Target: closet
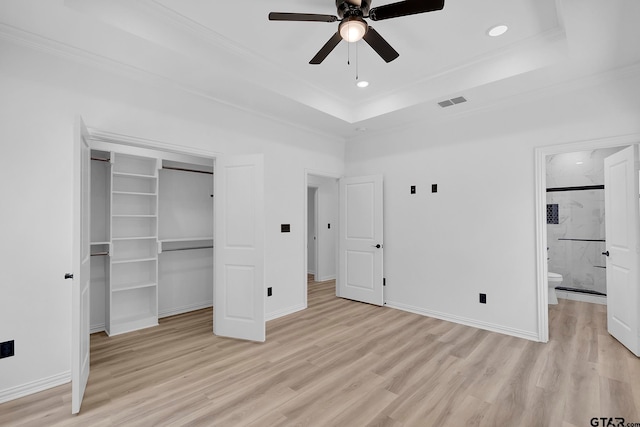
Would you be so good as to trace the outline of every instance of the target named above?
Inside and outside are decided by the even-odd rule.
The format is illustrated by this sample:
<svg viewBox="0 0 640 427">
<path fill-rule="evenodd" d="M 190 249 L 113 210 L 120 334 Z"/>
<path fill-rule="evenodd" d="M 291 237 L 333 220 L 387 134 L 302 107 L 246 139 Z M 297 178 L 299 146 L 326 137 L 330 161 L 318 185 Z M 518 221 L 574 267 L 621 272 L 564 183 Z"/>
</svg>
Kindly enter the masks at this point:
<svg viewBox="0 0 640 427">
<path fill-rule="evenodd" d="M 212 306 L 213 292 L 213 162 L 208 159 L 132 147 L 117 147 L 109 150 L 92 149 L 91 183 L 91 333 L 104 330 L 110 336 L 157 325 L 160 318 Z"/>
</svg>

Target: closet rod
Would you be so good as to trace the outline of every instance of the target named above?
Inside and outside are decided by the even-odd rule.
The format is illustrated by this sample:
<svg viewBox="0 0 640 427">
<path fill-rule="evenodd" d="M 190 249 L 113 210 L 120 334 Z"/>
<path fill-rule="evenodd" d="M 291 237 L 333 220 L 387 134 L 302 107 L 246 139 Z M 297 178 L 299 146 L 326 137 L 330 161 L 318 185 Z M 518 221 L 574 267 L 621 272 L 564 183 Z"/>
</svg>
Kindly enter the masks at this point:
<svg viewBox="0 0 640 427">
<path fill-rule="evenodd" d="M 105 256 L 109 255 L 109 252 L 95 252 L 97 253 L 92 253 L 91 256 Z"/>
<path fill-rule="evenodd" d="M 182 251 L 186 250 L 205 249 L 210 249 L 214 247 L 212 246 L 200 246 L 198 247 L 179 248 L 171 249 L 163 249 L 162 252 Z"/>
<path fill-rule="evenodd" d="M 110 159 L 106 159 L 98 158 L 91 157 L 91 160 L 99 161 L 104 162 L 110 162 Z"/>
<path fill-rule="evenodd" d="M 165 166 L 161 167 L 164 169 L 168 169 L 173 170 L 191 172 L 198 173 L 209 174 L 213 175 L 213 172 L 197 170 L 182 168 L 174 167 Z"/>
</svg>

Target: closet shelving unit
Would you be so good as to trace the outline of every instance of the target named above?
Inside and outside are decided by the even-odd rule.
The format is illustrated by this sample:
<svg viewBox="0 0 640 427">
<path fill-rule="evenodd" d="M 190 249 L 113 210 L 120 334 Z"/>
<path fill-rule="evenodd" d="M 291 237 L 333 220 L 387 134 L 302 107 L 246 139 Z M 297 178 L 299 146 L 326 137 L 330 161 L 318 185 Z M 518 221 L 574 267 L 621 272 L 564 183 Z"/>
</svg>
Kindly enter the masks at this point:
<svg viewBox="0 0 640 427">
<path fill-rule="evenodd" d="M 158 325 L 158 173 L 159 163 L 157 159 L 112 152 L 111 157 L 110 250 L 111 257 L 105 328 L 107 333 L 111 336 L 147 327 Z"/>
</svg>

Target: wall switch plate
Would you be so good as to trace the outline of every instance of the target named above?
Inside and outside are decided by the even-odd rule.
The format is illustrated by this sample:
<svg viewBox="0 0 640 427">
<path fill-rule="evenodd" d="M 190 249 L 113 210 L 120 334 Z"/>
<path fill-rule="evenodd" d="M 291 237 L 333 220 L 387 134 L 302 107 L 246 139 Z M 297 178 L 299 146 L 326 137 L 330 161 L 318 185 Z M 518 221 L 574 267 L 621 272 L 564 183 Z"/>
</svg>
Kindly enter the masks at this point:
<svg viewBox="0 0 640 427">
<path fill-rule="evenodd" d="M 272 296 L 272 287 L 268 287 L 267 290 L 267 295 L 268 297 Z"/>
<path fill-rule="evenodd" d="M 289 233 L 290 231 L 290 224 L 281 224 L 281 232 L 284 233 Z"/>
<path fill-rule="evenodd" d="M 331 228 L 331 224 L 329 222 L 328 227 L 329 230 Z"/>
<path fill-rule="evenodd" d="M 432 193 L 437 193 L 438 189 L 437 188 L 437 184 L 432 184 Z"/>
<path fill-rule="evenodd" d="M 0 359 L 3 358 L 14 356 L 14 340 L 4 342 L 0 343 Z"/>
<path fill-rule="evenodd" d="M 483 304 L 486 304 L 486 294 L 482 293 L 480 293 L 479 296 L 479 302 Z"/>
<path fill-rule="evenodd" d="M 414 185 L 413 184 L 410 188 L 410 194 L 416 194 L 416 186 Z"/>
</svg>

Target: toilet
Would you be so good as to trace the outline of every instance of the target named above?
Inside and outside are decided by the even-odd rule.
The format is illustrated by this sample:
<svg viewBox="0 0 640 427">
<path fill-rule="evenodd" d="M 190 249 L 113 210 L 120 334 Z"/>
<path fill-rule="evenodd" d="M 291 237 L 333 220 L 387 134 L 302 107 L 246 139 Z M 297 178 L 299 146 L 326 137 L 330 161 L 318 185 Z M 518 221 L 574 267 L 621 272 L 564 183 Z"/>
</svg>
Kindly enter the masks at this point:
<svg viewBox="0 0 640 427">
<path fill-rule="evenodd" d="M 558 302 L 555 288 L 561 284 L 563 280 L 563 276 L 557 273 L 548 272 L 548 304 L 552 305 L 553 304 L 558 304 Z"/>
</svg>

